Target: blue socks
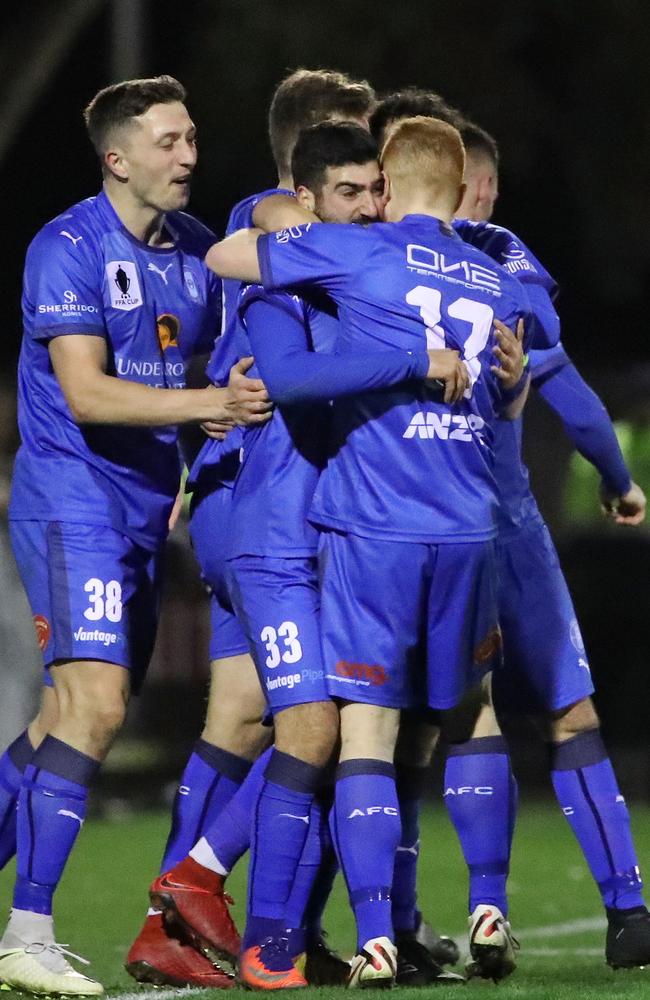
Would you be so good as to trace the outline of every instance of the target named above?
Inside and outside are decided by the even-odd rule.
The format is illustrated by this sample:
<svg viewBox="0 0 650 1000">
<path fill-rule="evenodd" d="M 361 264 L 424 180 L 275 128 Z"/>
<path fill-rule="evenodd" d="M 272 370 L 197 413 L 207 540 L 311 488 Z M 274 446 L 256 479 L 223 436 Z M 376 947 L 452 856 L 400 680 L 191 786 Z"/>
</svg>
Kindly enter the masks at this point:
<svg viewBox="0 0 650 1000">
<path fill-rule="evenodd" d="M 272 748 L 268 748 L 253 765 L 245 779 L 214 822 L 203 830 L 203 836 L 226 873 L 230 872 L 238 860 L 243 856 L 250 846 L 252 822 L 255 805 L 259 797 L 264 779 L 264 772 L 271 756 Z"/>
<path fill-rule="evenodd" d="M 254 812 L 251 842 L 251 859 L 249 873 L 247 922 L 242 944 L 244 950 L 262 942 L 265 938 L 286 936 L 286 911 L 299 864 L 307 838 L 316 788 L 322 780 L 324 769 L 316 767 L 274 748 L 264 773 L 264 779 Z"/>
<path fill-rule="evenodd" d="M 393 764 L 371 759 L 356 759 L 343 762 L 338 766 L 333 817 L 333 833 L 356 921 L 359 951 L 370 938 L 384 936 L 393 939 L 391 900 L 395 855 L 400 839 L 401 824 L 395 782 L 395 769 Z"/>
<path fill-rule="evenodd" d="M 392 917 L 395 933 L 410 933 L 416 931 L 417 915 L 417 869 L 419 853 L 419 826 L 420 804 L 430 773 L 428 767 L 418 767 L 396 763 L 396 781 L 401 821 L 401 838 L 396 852 L 392 891 Z"/>
<path fill-rule="evenodd" d="M 319 846 L 320 860 L 304 912 L 303 923 L 305 930 L 306 947 L 316 944 L 322 937 L 322 917 L 331 893 L 334 880 L 339 868 L 338 861 L 331 834 L 329 820 L 333 807 L 334 789 L 329 787 L 325 793 L 319 794 L 320 821 L 319 828 Z M 307 855 L 307 846 L 303 855 Z"/>
<path fill-rule="evenodd" d="M 551 777 L 558 801 L 579 843 L 591 872 L 598 886 L 605 906 L 609 909 L 628 909 L 645 906 L 641 891 L 643 886 L 631 833 L 628 809 L 621 794 L 599 730 L 592 730 L 580 734 L 567 741 L 551 745 Z"/>
<path fill-rule="evenodd" d="M 24 771 L 35 753 L 26 730 L 12 743 L 0 758 L 0 871 L 16 852 L 17 802 Z"/>
<path fill-rule="evenodd" d="M 451 745 L 446 764 L 444 782 L 444 800 L 459 839 L 469 873 L 469 910 L 471 914 L 478 904 L 496 905 L 503 914 L 507 914 L 506 884 L 509 867 L 511 841 L 517 802 L 516 785 L 511 771 L 507 745 L 503 736 L 477 738 Z"/>
<path fill-rule="evenodd" d="M 200 738 L 196 743 L 183 773 L 173 804 L 171 829 L 161 865 L 161 872 L 168 871 L 184 858 L 210 825 L 214 822 L 245 779 L 251 767 L 249 761 L 219 748 Z"/>
<path fill-rule="evenodd" d="M 35 752 L 25 770 L 19 796 L 17 832 L 17 875 L 13 900 L 13 908 L 44 914 L 52 914 L 52 898 L 85 817 L 88 787 L 99 767 L 98 762 L 49 734 Z"/>
</svg>

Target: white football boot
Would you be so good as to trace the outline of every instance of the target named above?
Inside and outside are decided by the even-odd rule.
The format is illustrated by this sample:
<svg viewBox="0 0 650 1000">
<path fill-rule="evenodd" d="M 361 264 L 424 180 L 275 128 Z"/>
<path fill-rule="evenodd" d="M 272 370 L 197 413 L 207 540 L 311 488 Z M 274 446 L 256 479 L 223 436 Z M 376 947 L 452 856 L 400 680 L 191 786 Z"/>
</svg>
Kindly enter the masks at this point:
<svg viewBox="0 0 650 1000">
<path fill-rule="evenodd" d="M 0 949 L 0 982 L 9 988 L 38 995 L 65 996 L 98 996 L 104 993 L 103 985 L 77 971 L 66 959 L 67 955 L 86 965 L 90 964 L 84 959 L 67 950 L 67 946 L 54 943 L 34 943 L 9 948 L 4 945 Z"/>
<path fill-rule="evenodd" d="M 348 988 L 389 988 L 394 985 L 397 969 L 397 949 L 395 945 L 388 937 L 383 936 L 368 940 L 351 961 L 351 968 L 347 984 Z"/>
<path fill-rule="evenodd" d="M 491 979 L 496 982 L 505 978 L 513 972 L 516 967 L 515 951 L 519 949 L 519 944 L 512 934 L 511 926 L 498 907 L 482 904 L 475 908 L 468 920 L 470 956 L 467 961 L 465 969 L 467 976 Z"/>
</svg>

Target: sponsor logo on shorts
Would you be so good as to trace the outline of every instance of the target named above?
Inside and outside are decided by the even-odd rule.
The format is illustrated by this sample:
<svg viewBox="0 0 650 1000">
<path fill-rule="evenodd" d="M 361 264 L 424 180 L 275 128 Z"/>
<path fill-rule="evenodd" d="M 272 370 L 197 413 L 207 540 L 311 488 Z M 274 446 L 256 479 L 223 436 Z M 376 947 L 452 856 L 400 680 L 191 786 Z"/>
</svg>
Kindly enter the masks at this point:
<svg viewBox="0 0 650 1000">
<path fill-rule="evenodd" d="M 281 688 L 293 689 L 294 685 L 301 683 L 302 678 L 300 673 L 295 673 L 282 676 L 278 676 L 273 678 L 266 678 L 266 687 L 268 691 L 272 691 Z"/>
<path fill-rule="evenodd" d="M 336 663 L 335 670 L 337 677 L 354 683 L 363 686 L 382 686 L 387 682 L 388 678 L 386 669 L 382 666 L 375 664 L 374 665 L 344 660 L 340 660 Z"/>
<path fill-rule="evenodd" d="M 168 313 L 162 313 L 156 320 L 158 340 L 162 351 L 166 351 L 170 347 L 178 347 L 178 338 L 180 330 L 180 320 L 175 315 Z"/>
<path fill-rule="evenodd" d="M 399 814 L 397 807 L 385 806 L 371 806 L 364 809 L 354 809 L 348 817 L 348 819 L 359 817 L 371 816 L 377 814 L 383 814 L 391 816 L 398 816 Z"/>
<path fill-rule="evenodd" d="M 51 635 L 51 627 L 49 622 L 46 617 L 40 614 L 35 614 L 33 617 L 33 621 L 36 633 L 37 640 L 40 650 L 43 652 L 49 643 Z"/>
<path fill-rule="evenodd" d="M 111 305 L 118 310 L 129 311 L 142 305 L 143 303 L 136 266 L 133 261 L 111 261 L 106 266 L 106 273 L 108 282 Z"/>
<path fill-rule="evenodd" d="M 580 629 L 577 619 L 575 617 L 571 622 L 569 627 L 570 639 L 572 644 L 578 653 L 585 653 L 585 648 Z"/>
<path fill-rule="evenodd" d="M 499 652 L 502 644 L 502 640 L 500 628 L 498 626 L 489 632 L 487 636 L 479 643 L 474 652 L 474 663 L 477 665 L 484 665 L 494 658 Z"/>
<path fill-rule="evenodd" d="M 322 670 L 316 670 L 305 668 L 299 673 L 288 674 L 266 679 L 266 688 L 270 691 L 285 687 L 292 689 L 296 684 L 305 683 L 313 683 L 323 678 L 324 674 Z"/>
<path fill-rule="evenodd" d="M 89 630 L 79 627 L 73 634 L 75 641 L 86 642 L 97 642 L 107 646 L 117 643 L 119 639 L 118 635 L 113 633 L 103 631 L 99 629 Z"/>
</svg>

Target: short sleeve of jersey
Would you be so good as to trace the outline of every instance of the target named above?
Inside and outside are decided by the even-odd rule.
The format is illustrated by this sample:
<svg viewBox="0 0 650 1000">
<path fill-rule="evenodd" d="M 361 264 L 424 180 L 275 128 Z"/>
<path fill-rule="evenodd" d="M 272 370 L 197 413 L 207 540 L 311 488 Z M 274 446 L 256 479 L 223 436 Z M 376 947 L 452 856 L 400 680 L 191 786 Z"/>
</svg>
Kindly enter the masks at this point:
<svg viewBox="0 0 650 1000">
<path fill-rule="evenodd" d="M 569 358 L 564 349 L 563 345 L 559 342 L 556 346 L 546 350 L 531 350 L 529 353 L 529 366 L 533 385 L 537 380 L 555 372 L 562 368 L 566 365 L 571 363 Z"/>
<path fill-rule="evenodd" d="M 507 229 L 485 222 L 474 223 L 468 220 L 455 220 L 452 227 L 462 239 L 478 248 L 504 267 L 506 271 L 522 283 L 531 283 L 541 285 L 553 300 L 557 296 L 559 289 L 554 279 L 526 245 L 517 236 Z"/>
<path fill-rule="evenodd" d="M 102 290 L 102 277 L 92 250 L 80 243 L 74 244 L 67 238 L 47 229 L 40 232 L 30 246 L 27 255 L 23 293 L 27 310 L 33 310 L 32 337 L 37 340 L 47 340 L 61 335 L 78 334 L 106 336 Z"/>
<path fill-rule="evenodd" d="M 263 287 L 268 290 L 276 290 L 308 284 L 313 284 L 332 292 L 344 288 L 352 276 L 364 266 L 371 249 L 370 231 L 360 226 L 351 224 L 311 224 L 293 227 L 260 238 L 258 242 L 258 255 Z"/>
</svg>

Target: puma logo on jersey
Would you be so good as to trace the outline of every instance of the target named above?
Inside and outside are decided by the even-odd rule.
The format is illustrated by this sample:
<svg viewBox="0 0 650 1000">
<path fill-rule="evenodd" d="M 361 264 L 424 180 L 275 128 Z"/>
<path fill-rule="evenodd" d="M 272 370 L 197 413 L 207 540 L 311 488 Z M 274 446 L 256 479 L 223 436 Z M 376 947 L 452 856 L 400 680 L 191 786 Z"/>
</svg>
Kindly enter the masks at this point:
<svg viewBox="0 0 650 1000">
<path fill-rule="evenodd" d="M 426 412 L 428 413 L 418 412 L 412 418 L 403 435 L 403 439 L 412 439 L 416 437 L 423 440 L 437 438 L 444 440 L 455 440 L 469 442 L 473 441 L 475 436 L 482 443 L 482 430 L 485 425 L 485 420 L 474 414 L 470 414 L 467 418 L 463 415 L 452 415 L 448 413 Z"/>
<path fill-rule="evenodd" d="M 161 277 L 166 287 L 168 284 L 167 275 L 166 277 L 167 272 L 173 265 L 173 263 L 170 263 L 163 269 L 158 268 L 157 265 L 152 262 L 148 262 L 148 270 L 157 274 Z"/>
<path fill-rule="evenodd" d="M 65 231 L 60 231 L 60 235 L 61 235 L 67 238 L 72 242 L 74 246 L 84 238 L 81 236 L 75 237 L 67 231 L 63 230 Z"/>
</svg>

